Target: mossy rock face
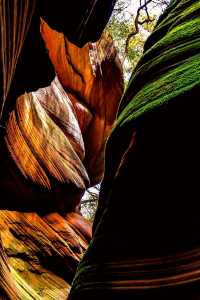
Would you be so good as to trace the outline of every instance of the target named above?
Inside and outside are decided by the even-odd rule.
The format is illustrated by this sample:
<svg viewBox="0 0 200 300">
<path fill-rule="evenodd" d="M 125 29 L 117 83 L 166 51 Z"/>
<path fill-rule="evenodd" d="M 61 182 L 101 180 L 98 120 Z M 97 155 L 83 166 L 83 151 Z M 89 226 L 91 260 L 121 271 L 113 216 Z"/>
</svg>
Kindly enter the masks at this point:
<svg viewBox="0 0 200 300">
<path fill-rule="evenodd" d="M 196 87 L 200 87 L 200 1 L 178 1 L 174 0 L 159 21 L 153 33 L 147 41 L 145 46 L 144 55 L 133 73 L 127 90 L 123 98 L 116 128 L 121 127 L 125 124 L 137 121 L 138 117 L 145 114 L 153 109 L 175 99 L 180 96 L 187 97 L 191 97 L 194 89 L 196 92 Z"/>
<path fill-rule="evenodd" d="M 114 181 L 118 168 L 127 149 L 133 139 L 133 134 L 138 128 L 142 128 L 147 119 L 154 115 L 157 110 L 161 112 L 176 106 L 183 110 L 182 106 L 188 106 L 188 115 L 199 110 L 200 72 L 200 1 L 196 0 L 171 0 L 170 4 L 158 21 L 153 32 L 145 43 L 143 55 L 132 75 L 126 91 L 122 99 L 118 114 L 118 118 L 115 127 L 107 144 L 106 155 L 106 163 L 104 180 L 102 185 L 105 195 L 110 188 L 110 183 Z M 96 224 L 98 223 L 98 217 L 101 213 L 97 213 Z"/>
<path fill-rule="evenodd" d="M 135 70 L 122 100 L 116 125 L 107 144 L 105 173 L 101 188 L 98 208 L 94 223 L 94 233 L 93 240 L 80 265 L 72 287 L 70 300 L 107 298 L 116 300 L 149 299 L 198 299 L 200 294 L 199 287 L 199 277 L 195 278 L 198 288 L 189 286 L 190 279 L 186 271 L 185 266 L 191 266 L 192 256 L 188 256 L 190 249 L 199 254 L 199 196 L 199 190 L 195 173 L 192 168 L 199 167 L 199 148 L 197 143 L 199 132 L 200 53 L 200 1 L 182 0 L 172 0 L 170 5 L 160 18 L 154 31 L 145 44 L 144 54 Z M 169 286 L 171 278 L 178 278 L 173 288 L 164 290 L 161 281 L 157 287 L 144 286 L 139 290 L 138 282 L 145 282 L 148 271 L 151 278 L 149 284 L 157 277 L 156 272 L 160 267 L 163 271 L 162 275 L 158 273 L 158 277 L 166 278 Z M 174 273 L 170 278 L 168 266 L 163 265 L 169 255 L 174 260 L 170 265 L 182 276 L 186 276 L 184 281 Z M 176 266 L 177 256 L 182 261 L 184 250 L 189 260 L 183 266 Z M 145 259 L 154 257 L 156 263 L 152 270 L 148 269 Z M 139 261 L 144 265 L 145 270 L 140 277 L 136 270 L 136 266 Z M 192 265 L 199 270 L 196 260 Z"/>
<path fill-rule="evenodd" d="M 126 91 L 122 99 L 118 114 L 118 118 L 115 127 L 107 144 L 105 174 L 102 186 L 103 194 L 108 196 L 113 181 L 115 181 L 116 174 L 125 153 L 133 140 L 133 133 L 143 126 L 147 119 L 154 115 L 156 111 L 164 111 L 170 107 L 175 106 L 180 108 L 188 106 L 188 116 L 194 111 L 198 111 L 199 102 L 200 80 L 200 1 L 196 0 L 172 0 L 169 6 L 160 18 L 153 32 L 145 43 L 143 55 L 132 75 Z M 99 209 L 95 223 L 97 224 L 101 214 Z"/>
</svg>

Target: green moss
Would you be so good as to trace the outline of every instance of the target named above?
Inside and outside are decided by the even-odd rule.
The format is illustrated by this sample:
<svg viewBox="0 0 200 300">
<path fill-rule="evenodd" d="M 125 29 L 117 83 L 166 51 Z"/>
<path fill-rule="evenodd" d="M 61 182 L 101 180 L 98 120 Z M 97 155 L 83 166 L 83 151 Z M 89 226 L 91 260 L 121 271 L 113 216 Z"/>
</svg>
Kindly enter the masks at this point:
<svg viewBox="0 0 200 300">
<path fill-rule="evenodd" d="M 130 140 L 132 138 L 132 128 L 137 125 L 142 126 L 146 116 L 150 114 L 159 107 L 159 112 L 171 103 L 177 101 L 178 105 L 188 103 L 188 107 L 196 109 L 195 104 L 199 101 L 200 89 L 200 1 L 190 0 L 171 0 L 170 6 L 159 20 L 155 30 L 146 43 L 145 47 L 144 54 L 134 72 L 122 100 L 117 122 L 110 138 L 107 144 L 106 156 L 107 160 L 107 167 L 105 171 L 104 186 L 104 194 L 106 200 L 104 204 L 104 213 L 109 202 L 109 193 L 112 188 L 112 181 L 115 178 L 117 166 L 120 164 L 122 156 L 130 145 Z M 95 288 L 95 282 L 101 282 L 102 278 L 99 279 L 98 274 L 106 274 L 105 258 L 103 261 L 104 266 L 96 260 L 95 251 L 98 245 L 97 240 L 101 233 L 96 226 L 95 230 L 94 245 L 91 244 L 80 265 L 72 287 L 72 294 L 84 289 Z M 95 220 L 98 225 L 102 220 L 101 209 L 98 213 L 99 219 Z M 113 154 L 115 157 L 108 163 Z M 105 279 L 103 288 L 105 289 L 106 280 Z M 110 185 L 110 191 L 108 188 L 108 180 Z"/>
<path fill-rule="evenodd" d="M 155 36 L 155 41 L 151 38 L 147 42 L 147 46 L 143 56 L 131 78 L 127 91 L 122 100 L 122 107 L 115 130 L 120 127 L 131 122 L 136 122 L 138 117 L 150 111 L 155 108 L 175 99 L 182 95 L 191 97 L 192 91 L 200 86 L 200 1 L 172 1 L 172 9 L 168 8 L 170 13 L 166 16 L 167 22 L 167 27 L 163 33 L 159 35 L 159 39 Z M 164 23 L 166 27 L 166 20 L 162 18 L 155 31 L 158 33 L 163 27 Z"/>
<path fill-rule="evenodd" d="M 143 113 L 155 107 L 159 106 L 168 101 L 172 100 L 181 95 L 191 91 L 194 87 L 199 86 L 200 88 L 200 54 L 199 54 L 189 59 L 185 61 L 187 62 L 181 64 L 177 67 L 171 70 L 159 78 L 159 80 L 155 80 L 149 84 L 146 84 L 143 88 L 126 107 L 121 114 L 118 119 L 118 124 L 122 125 L 135 119 Z"/>
</svg>

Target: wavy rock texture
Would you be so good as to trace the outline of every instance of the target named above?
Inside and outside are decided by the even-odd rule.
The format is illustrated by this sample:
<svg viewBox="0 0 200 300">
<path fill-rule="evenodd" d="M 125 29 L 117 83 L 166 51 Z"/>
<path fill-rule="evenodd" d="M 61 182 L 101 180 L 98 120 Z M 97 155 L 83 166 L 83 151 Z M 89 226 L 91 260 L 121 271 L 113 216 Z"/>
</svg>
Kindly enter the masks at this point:
<svg viewBox="0 0 200 300">
<path fill-rule="evenodd" d="M 146 43 L 144 54 L 133 74 L 127 90 L 122 100 L 117 123 L 107 144 L 105 174 L 101 188 L 99 205 L 94 224 L 94 236 L 87 252 L 79 266 L 71 291 L 70 300 L 91 299 L 100 299 L 104 298 L 117 300 L 148 299 L 178 299 L 197 300 L 200 296 L 200 270 L 199 266 L 200 248 L 199 230 L 200 226 L 199 217 L 199 194 L 198 171 L 200 166 L 199 153 L 200 149 L 198 141 L 199 129 L 200 56 L 199 24 L 200 20 L 200 1 L 172 0 L 170 5 L 158 22 L 153 33 Z"/>
<path fill-rule="evenodd" d="M 69 99 L 56 79 L 50 87 L 38 90 L 37 92 L 26 94 L 17 99 L 16 110 L 11 113 L 9 119 L 7 126 L 6 143 L 12 157 L 21 171 L 25 178 L 28 178 L 39 185 L 47 189 L 51 189 L 52 185 L 48 177 L 54 178 L 59 182 L 67 182 L 73 184 L 81 189 L 85 189 L 86 185 L 89 181 L 86 171 L 81 161 L 83 160 L 85 152 L 81 133 L 76 116 L 71 103 Z"/>
<path fill-rule="evenodd" d="M 25 213 L 6 211 L 0 211 L 1 225 L 1 232 L 2 242 L 7 258 L 7 262 L 10 267 L 10 276 L 17 287 L 16 299 L 66 299 L 74 273 L 77 264 L 86 248 L 91 237 L 91 227 L 89 222 L 84 219 L 81 215 L 74 213 L 64 216 L 54 213 L 41 217 L 36 213 Z M 11 294 L 10 299 L 15 299 Z M 1 282 L 5 285 L 5 280 Z"/>
<path fill-rule="evenodd" d="M 2 254 L 6 259 L 0 274 L 2 283 L 2 288 L 8 294 L 7 299 L 15 299 L 13 293 L 20 299 L 67 299 L 73 277 L 78 263 L 89 243 L 91 236 L 91 224 L 80 215 L 80 200 L 86 188 L 101 180 L 104 172 L 104 159 L 105 145 L 112 128 L 123 89 L 122 68 L 111 38 L 106 36 L 96 44 L 86 45 L 82 50 L 68 42 L 64 35 L 52 30 L 42 20 L 41 31 L 57 74 L 51 85 L 33 92 L 26 93 L 18 97 L 15 108 L 11 111 L 8 117 L 4 139 L 0 149 L 1 162 L 0 177 L 0 183 L 1 195 L 7 195 L 0 200 L 0 220 L 2 247 Z M 115 74 L 110 81 L 111 74 Z"/>
<path fill-rule="evenodd" d="M 49 44 L 49 54 L 55 67 L 58 77 L 65 89 L 65 92 L 57 79 L 49 87 L 41 89 L 36 92 L 25 94 L 18 98 L 16 108 L 10 114 L 5 135 L 6 146 L 2 154 L 11 156 L 15 163 L 4 162 L 7 173 L 2 175 L 2 189 L 6 191 L 9 185 L 14 188 L 8 192 L 8 198 L 14 198 L 19 197 L 21 203 L 26 203 L 23 210 L 27 207 L 31 210 L 44 207 L 48 197 L 49 208 L 54 209 L 73 202 L 72 197 L 76 199 L 69 210 L 75 209 L 85 188 L 99 182 L 102 178 L 104 170 L 104 155 L 106 142 L 116 116 L 117 109 L 123 90 L 123 81 L 120 63 L 110 37 L 102 38 L 93 52 L 93 69 L 89 55 L 89 46 L 80 49 L 67 42 L 63 35 L 51 30 L 44 22 L 42 32 Z M 115 77 L 113 77 L 112 84 L 108 85 L 108 78 L 115 71 Z M 97 55 L 99 62 L 94 64 Z M 15 187 L 11 184 L 13 179 L 15 183 Z M 29 201 L 25 200 L 29 194 Z M 64 45 L 68 45 L 68 51 Z M 15 172 L 11 171 L 14 167 Z"/>
<path fill-rule="evenodd" d="M 102 178 L 104 170 L 104 158 L 105 144 L 110 133 L 116 117 L 117 110 L 123 91 L 123 84 L 122 67 L 111 37 L 105 35 L 95 44 L 88 44 L 80 49 L 69 42 L 63 34 L 60 34 L 53 30 L 44 22 L 41 23 L 41 32 L 47 48 L 49 52 L 49 56 L 55 68 L 58 78 L 71 100 L 77 115 L 84 140 L 86 156 L 84 162 L 86 168 L 92 185 L 98 183 Z"/>
<path fill-rule="evenodd" d="M 12 299 L 19 299 L 18 294 L 19 296 L 19 291 L 16 286 L 14 282 L 12 277 L 11 272 L 9 265 L 8 260 L 2 247 L 2 241 L 0 240 L 0 283 L 0 291 L 1 299 L 7 299 L 5 300 Z"/>
</svg>

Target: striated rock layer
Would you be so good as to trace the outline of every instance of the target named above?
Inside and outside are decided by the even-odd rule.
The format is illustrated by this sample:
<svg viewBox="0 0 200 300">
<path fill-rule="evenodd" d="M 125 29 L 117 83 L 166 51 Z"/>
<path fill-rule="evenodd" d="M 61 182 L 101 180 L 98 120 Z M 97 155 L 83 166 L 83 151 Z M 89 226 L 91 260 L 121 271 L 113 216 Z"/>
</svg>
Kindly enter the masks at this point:
<svg viewBox="0 0 200 300">
<path fill-rule="evenodd" d="M 85 220 L 82 216 L 76 213 L 70 213 L 64 216 L 54 213 L 42 217 L 35 213 L 26 213 L 6 211 L 0 211 L 1 225 L 1 232 L 2 242 L 10 270 L 10 276 L 13 282 L 16 286 L 16 299 L 66 299 L 69 292 L 71 282 L 73 278 L 76 266 L 86 248 L 91 237 L 91 226 L 89 222 Z M 9 299 L 15 299 L 12 295 Z"/>
</svg>

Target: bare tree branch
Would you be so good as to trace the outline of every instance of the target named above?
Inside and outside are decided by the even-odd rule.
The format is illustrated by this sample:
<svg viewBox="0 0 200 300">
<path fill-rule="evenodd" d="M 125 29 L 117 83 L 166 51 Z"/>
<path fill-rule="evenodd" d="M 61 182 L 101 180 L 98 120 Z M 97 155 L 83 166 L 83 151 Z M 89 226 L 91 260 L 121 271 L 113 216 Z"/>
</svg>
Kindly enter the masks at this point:
<svg viewBox="0 0 200 300">
<path fill-rule="evenodd" d="M 139 33 L 139 25 L 144 25 L 142 24 L 148 23 L 153 21 L 155 21 L 151 19 L 148 12 L 148 4 L 152 2 L 152 0 L 145 0 L 144 4 L 143 5 L 141 0 L 140 1 L 140 7 L 138 8 L 134 23 L 134 26 L 135 28 L 127 37 L 125 48 L 125 53 L 128 53 L 128 49 L 130 41 L 135 35 Z M 145 10 L 147 18 L 144 19 L 146 20 L 141 21 L 139 20 L 140 16 L 140 15 L 143 10 Z"/>
<path fill-rule="evenodd" d="M 148 24 L 156 20 L 154 19 L 156 18 L 151 18 L 149 13 L 148 6 L 151 3 L 155 4 L 155 6 L 165 7 L 169 5 L 170 1 L 171 0 L 144 0 L 144 3 L 142 3 L 142 0 L 140 0 L 140 5 L 137 11 L 137 13 L 134 22 L 134 29 L 127 37 L 125 47 L 125 53 L 127 54 L 129 49 L 129 45 L 131 40 L 134 36 L 138 34 L 140 29 L 139 26 L 146 24 L 144 23 Z M 144 11 L 146 16 L 144 20 L 141 21 L 140 19 L 142 11 Z"/>
</svg>

